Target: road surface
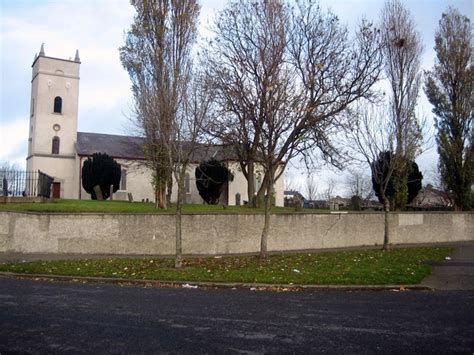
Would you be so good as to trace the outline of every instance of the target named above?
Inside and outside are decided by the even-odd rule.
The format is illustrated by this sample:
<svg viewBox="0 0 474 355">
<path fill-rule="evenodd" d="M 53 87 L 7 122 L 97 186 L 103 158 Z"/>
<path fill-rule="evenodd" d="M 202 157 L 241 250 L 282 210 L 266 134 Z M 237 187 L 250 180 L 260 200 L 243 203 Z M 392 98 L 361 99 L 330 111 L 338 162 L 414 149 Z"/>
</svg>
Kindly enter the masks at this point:
<svg viewBox="0 0 474 355">
<path fill-rule="evenodd" d="M 97 353 L 110 352 L 235 353 L 317 353 L 322 352 L 355 353 L 365 352 L 376 353 L 463 352 L 472 354 L 474 350 L 474 291 L 364 291 L 352 292 L 330 291 L 308 292 L 257 292 L 248 290 L 202 289 L 166 289 L 131 287 L 102 284 L 80 284 L 0 278 L 0 352 L 66 353 L 71 352 Z"/>
</svg>

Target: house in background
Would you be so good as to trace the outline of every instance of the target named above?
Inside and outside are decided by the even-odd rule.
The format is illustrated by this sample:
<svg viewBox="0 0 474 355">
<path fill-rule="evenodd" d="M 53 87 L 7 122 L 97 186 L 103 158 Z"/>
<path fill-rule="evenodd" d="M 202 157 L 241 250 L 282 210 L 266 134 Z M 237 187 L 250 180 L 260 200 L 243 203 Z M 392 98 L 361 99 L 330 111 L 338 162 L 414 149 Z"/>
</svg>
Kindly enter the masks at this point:
<svg viewBox="0 0 474 355">
<path fill-rule="evenodd" d="M 125 199 L 129 192 L 135 201 L 154 201 L 155 197 L 151 183 L 152 179 L 151 171 L 146 166 L 142 147 L 143 139 L 139 137 L 79 132 L 77 131 L 78 121 L 79 77 L 81 61 L 77 50 L 74 60 L 46 57 L 43 44 L 39 54 L 32 63 L 32 84 L 27 164 L 27 171 L 41 170 L 54 178 L 52 193 L 53 198 L 90 199 L 90 195 L 82 188 L 81 169 L 84 161 L 94 153 L 105 153 L 113 157 L 121 165 L 122 175 L 120 190 L 113 197 Z M 196 153 L 188 170 L 185 183 L 187 203 L 202 203 L 195 182 L 195 169 L 199 163 L 212 157 L 225 162 L 235 177 L 226 187 L 221 197 L 221 203 L 235 205 L 237 201 L 248 201 L 247 190 L 247 182 L 229 146 L 220 145 L 208 146 L 203 145 Z M 283 176 L 275 184 L 275 202 L 277 206 L 283 206 Z M 173 184 L 172 201 L 176 196 L 177 184 Z"/>
<path fill-rule="evenodd" d="M 338 196 L 335 197 L 330 199 L 327 202 L 328 205 L 331 210 L 347 209 L 348 208 L 351 206 L 351 202 L 350 198 L 345 198 Z"/>
<path fill-rule="evenodd" d="M 414 200 L 411 204 L 413 207 L 425 209 L 445 209 L 452 208 L 453 204 L 451 199 L 448 193 L 434 188 L 430 183 L 420 190 L 418 194 Z"/>
<path fill-rule="evenodd" d="M 285 190 L 284 193 L 284 206 L 287 207 L 303 207 L 305 199 L 303 195 L 299 192 L 294 190 Z"/>
</svg>

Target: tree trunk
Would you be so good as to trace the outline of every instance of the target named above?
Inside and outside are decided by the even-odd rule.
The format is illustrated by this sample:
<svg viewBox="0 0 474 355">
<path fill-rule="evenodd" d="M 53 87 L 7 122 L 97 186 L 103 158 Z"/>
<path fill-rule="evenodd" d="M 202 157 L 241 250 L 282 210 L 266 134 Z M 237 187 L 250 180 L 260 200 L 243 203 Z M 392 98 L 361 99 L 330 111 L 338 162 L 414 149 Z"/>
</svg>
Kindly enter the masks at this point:
<svg viewBox="0 0 474 355">
<path fill-rule="evenodd" d="M 171 203 L 172 192 L 173 182 L 173 176 L 174 175 L 170 174 L 167 184 L 167 188 L 166 201 L 169 206 Z"/>
<path fill-rule="evenodd" d="M 269 173 L 268 172 L 264 174 L 264 175 L 261 187 L 257 193 L 255 200 L 256 207 L 260 208 L 261 206 L 262 208 L 262 202 L 264 206 L 265 200 L 265 194 L 267 190 L 267 185 L 269 177 L 268 176 Z"/>
<path fill-rule="evenodd" d="M 253 160 L 249 160 L 247 164 L 247 186 L 248 202 L 248 206 L 255 207 L 256 207 L 255 194 L 255 183 L 254 162 Z"/>
<path fill-rule="evenodd" d="M 182 268 L 182 207 L 184 199 L 184 184 L 185 168 L 179 173 L 178 186 L 176 205 L 176 213 L 175 217 L 176 227 L 176 247 L 175 264 L 175 268 Z"/>
<path fill-rule="evenodd" d="M 388 199 L 384 197 L 384 235 L 383 250 L 389 250 L 389 212 L 390 208 Z"/>
<path fill-rule="evenodd" d="M 272 200 L 273 190 L 273 180 L 271 176 L 266 182 L 266 191 L 265 202 L 264 207 L 265 205 L 265 210 L 264 227 L 262 232 L 261 239 L 260 258 L 264 260 L 267 256 L 267 244 L 270 227 L 270 213 Z"/>
<path fill-rule="evenodd" d="M 160 183 L 159 188 L 159 198 L 158 207 L 161 209 L 166 209 L 167 205 L 166 204 L 166 184 Z"/>
<path fill-rule="evenodd" d="M 182 266 L 182 205 L 180 201 L 177 201 L 176 204 L 176 247 L 175 264 L 175 268 L 181 268 Z M 180 198 L 177 199 L 180 200 Z"/>
<path fill-rule="evenodd" d="M 159 190 L 157 185 L 156 184 L 154 188 L 155 194 L 155 209 L 161 208 L 159 206 Z"/>
</svg>

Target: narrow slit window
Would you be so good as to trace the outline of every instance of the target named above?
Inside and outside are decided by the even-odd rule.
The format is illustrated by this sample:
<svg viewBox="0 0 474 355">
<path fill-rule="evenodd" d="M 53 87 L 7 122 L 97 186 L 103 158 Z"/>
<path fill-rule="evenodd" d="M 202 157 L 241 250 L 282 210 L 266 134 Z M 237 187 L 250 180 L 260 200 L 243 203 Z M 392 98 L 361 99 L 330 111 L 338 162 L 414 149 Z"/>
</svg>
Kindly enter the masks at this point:
<svg viewBox="0 0 474 355">
<path fill-rule="evenodd" d="M 60 138 L 58 136 L 54 136 L 52 140 L 52 154 L 59 154 L 60 142 Z"/>
<path fill-rule="evenodd" d="M 190 175 L 191 174 L 187 173 L 185 175 L 185 192 L 186 194 L 190 194 L 191 193 L 190 188 Z"/>
<path fill-rule="evenodd" d="M 54 98 L 54 113 L 62 113 L 62 98 L 58 96 Z"/>
<path fill-rule="evenodd" d="M 121 172 L 120 189 L 121 190 L 126 190 L 127 188 L 127 172 L 126 170 L 122 170 Z"/>
</svg>

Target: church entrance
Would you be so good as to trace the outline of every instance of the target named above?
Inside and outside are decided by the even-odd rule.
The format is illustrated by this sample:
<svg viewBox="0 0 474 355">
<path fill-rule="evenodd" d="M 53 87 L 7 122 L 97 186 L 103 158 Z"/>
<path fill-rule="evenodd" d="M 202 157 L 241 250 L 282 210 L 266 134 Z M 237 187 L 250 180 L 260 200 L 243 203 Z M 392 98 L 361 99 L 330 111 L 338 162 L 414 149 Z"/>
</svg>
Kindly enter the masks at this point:
<svg viewBox="0 0 474 355">
<path fill-rule="evenodd" d="M 58 182 L 53 182 L 53 196 L 51 197 L 56 198 L 60 198 L 60 183 Z"/>
</svg>

